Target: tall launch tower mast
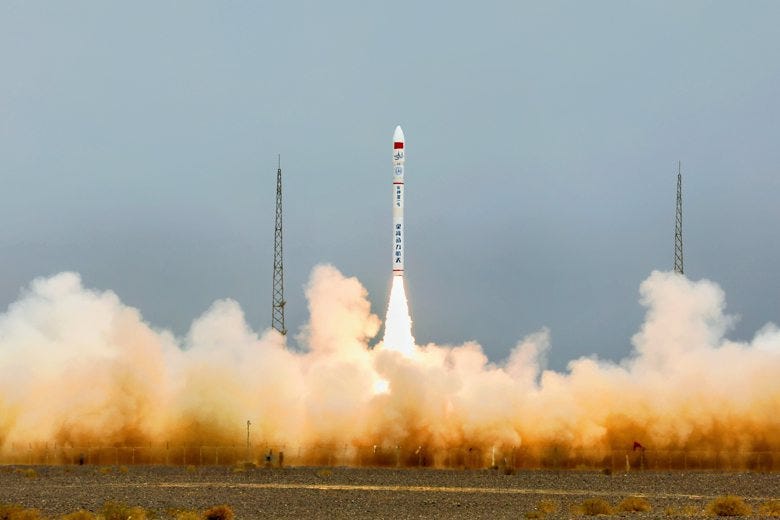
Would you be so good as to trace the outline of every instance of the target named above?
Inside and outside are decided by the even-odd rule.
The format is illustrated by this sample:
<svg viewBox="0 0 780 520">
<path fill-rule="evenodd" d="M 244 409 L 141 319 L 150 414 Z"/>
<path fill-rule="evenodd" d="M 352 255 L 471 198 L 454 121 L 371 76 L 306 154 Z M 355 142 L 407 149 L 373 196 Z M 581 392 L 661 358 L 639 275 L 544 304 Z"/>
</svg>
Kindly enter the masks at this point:
<svg viewBox="0 0 780 520">
<path fill-rule="evenodd" d="M 674 269 L 675 273 L 682 274 L 684 273 L 683 262 L 683 250 L 682 227 L 682 189 L 681 166 L 680 160 L 678 162 L 677 190 L 676 209 L 675 236 Z"/>
<path fill-rule="evenodd" d="M 283 252 L 283 247 L 282 240 L 283 236 L 282 217 L 282 173 L 279 156 L 277 175 L 275 221 L 274 248 L 273 284 L 272 291 L 273 295 L 272 312 L 272 327 L 283 335 L 287 335 L 284 320 L 284 308 L 286 303 L 284 299 Z"/>
</svg>

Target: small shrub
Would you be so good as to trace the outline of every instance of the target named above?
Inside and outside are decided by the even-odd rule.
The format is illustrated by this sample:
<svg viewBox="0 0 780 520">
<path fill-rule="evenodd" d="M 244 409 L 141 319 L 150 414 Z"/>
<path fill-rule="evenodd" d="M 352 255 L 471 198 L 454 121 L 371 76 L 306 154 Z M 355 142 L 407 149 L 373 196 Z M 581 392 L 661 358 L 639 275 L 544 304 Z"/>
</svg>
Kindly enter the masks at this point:
<svg viewBox="0 0 780 520">
<path fill-rule="evenodd" d="M 608 467 L 603 469 L 602 468 L 601 472 L 603 475 L 607 475 L 608 476 L 612 475 L 612 469 Z"/>
<path fill-rule="evenodd" d="M 525 513 L 525 518 L 530 519 L 544 519 L 548 514 L 553 513 L 557 511 L 558 507 L 556 503 L 550 500 L 541 500 L 534 509 Z"/>
<path fill-rule="evenodd" d="M 22 511 L 24 509 L 20 506 L 15 504 L 0 504 L 0 520 L 9 520 L 16 514 Z"/>
<path fill-rule="evenodd" d="M 43 520 L 45 518 L 39 510 L 35 509 L 26 509 L 21 506 L 14 504 L 0 504 L 0 520 Z"/>
<path fill-rule="evenodd" d="M 509 466 L 504 466 L 503 469 L 503 474 L 511 476 L 511 475 L 515 475 L 516 471 L 515 469 Z"/>
<path fill-rule="evenodd" d="M 106 502 L 103 507 L 101 511 L 102 515 L 105 520 L 125 520 L 127 516 L 127 512 L 129 508 L 125 504 L 114 502 Z"/>
<path fill-rule="evenodd" d="M 253 462 L 238 462 L 233 468 L 233 473 L 243 473 L 246 471 L 251 471 L 257 469 L 257 465 Z"/>
<path fill-rule="evenodd" d="M 113 502 L 106 502 L 101 511 L 102 520 L 147 520 L 147 516 L 146 511 L 138 507 L 129 507 L 123 503 Z"/>
<path fill-rule="evenodd" d="M 64 515 L 60 520 L 96 520 L 97 516 L 92 512 L 81 509 L 75 512 Z"/>
<path fill-rule="evenodd" d="M 321 478 L 327 478 L 331 476 L 332 476 L 332 471 L 329 469 L 321 469 L 316 472 L 317 476 Z"/>
<path fill-rule="evenodd" d="M 144 508 L 138 507 L 131 507 L 129 511 L 130 515 L 127 520 L 150 520 L 150 518 L 156 516 L 149 513 Z"/>
<path fill-rule="evenodd" d="M 612 514 L 613 510 L 609 503 L 602 499 L 598 498 L 591 498 L 583 501 L 577 508 L 577 512 L 583 515 L 589 516 L 604 515 Z"/>
<path fill-rule="evenodd" d="M 99 470 L 100 474 L 107 475 L 112 473 L 112 468 L 110 467 L 101 467 Z"/>
<path fill-rule="evenodd" d="M 35 469 L 29 468 L 23 469 L 19 468 L 15 468 L 17 469 L 14 469 L 14 473 L 22 475 L 27 478 L 36 478 L 39 476 L 38 475 Z"/>
<path fill-rule="evenodd" d="M 626 497 L 618 506 L 618 511 L 625 512 L 644 512 L 649 511 L 653 508 L 646 499 L 642 497 Z"/>
<path fill-rule="evenodd" d="M 707 512 L 712 515 L 719 516 L 743 516 L 751 514 L 752 510 L 740 497 L 730 495 L 718 497 L 707 506 Z"/>
<path fill-rule="evenodd" d="M 22 509 L 17 512 L 13 513 L 9 518 L 9 520 L 45 520 L 45 518 L 39 510 L 35 509 Z"/>
<path fill-rule="evenodd" d="M 127 520 L 147 520 L 148 516 L 147 512 L 143 508 L 137 507 L 130 507 L 128 513 Z"/>
<path fill-rule="evenodd" d="M 189 473 L 195 473 L 197 470 L 196 466 L 192 465 L 188 465 L 187 467 L 186 465 L 186 471 Z"/>
<path fill-rule="evenodd" d="M 551 500 L 543 499 L 538 503 L 537 508 L 540 511 L 545 514 L 555 513 L 558 509 L 557 503 Z"/>
<path fill-rule="evenodd" d="M 124 465 L 119 467 L 119 472 L 123 474 L 127 474 L 129 472 L 129 468 L 126 466 Z"/>
<path fill-rule="evenodd" d="M 210 508 L 204 512 L 203 517 L 206 520 L 234 520 L 234 513 L 232 509 L 227 505 L 218 505 Z"/>
<path fill-rule="evenodd" d="M 774 499 L 776 500 L 771 500 L 762 505 L 759 510 L 761 515 L 768 516 L 780 516 L 780 500 Z"/>
</svg>

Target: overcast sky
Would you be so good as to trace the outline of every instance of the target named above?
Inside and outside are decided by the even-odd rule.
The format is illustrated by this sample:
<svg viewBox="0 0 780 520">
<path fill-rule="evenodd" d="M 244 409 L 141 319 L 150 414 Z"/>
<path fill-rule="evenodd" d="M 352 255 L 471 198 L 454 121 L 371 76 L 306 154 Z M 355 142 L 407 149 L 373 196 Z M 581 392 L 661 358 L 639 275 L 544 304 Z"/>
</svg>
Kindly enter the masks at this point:
<svg viewBox="0 0 780 520">
<path fill-rule="evenodd" d="M 153 326 L 180 333 L 217 298 L 236 298 L 258 332 L 270 324 L 276 156 L 281 153 L 284 172 L 285 264 L 288 327 L 294 334 L 308 319 L 303 289 L 313 265 L 327 261 L 366 285 L 374 311 L 384 318 L 390 280 L 391 138 L 396 123 L 406 131 L 407 285 L 417 343 L 479 341 L 491 359 L 501 361 L 520 338 L 545 326 L 551 330 L 553 369 L 583 354 L 618 360 L 628 354 L 645 310 L 638 304 L 638 285 L 654 269 L 672 269 L 677 160 L 683 168 L 685 267 L 690 279 L 711 278 L 726 290 L 729 311 L 742 317 L 731 338 L 748 338 L 767 321 L 780 322 L 780 95 L 780 2 L 616 2 L 4 2 L 0 3 L 0 308 L 6 308 L 34 277 L 70 270 L 81 273 L 87 287 L 114 290 L 125 303 L 137 307 Z"/>
</svg>

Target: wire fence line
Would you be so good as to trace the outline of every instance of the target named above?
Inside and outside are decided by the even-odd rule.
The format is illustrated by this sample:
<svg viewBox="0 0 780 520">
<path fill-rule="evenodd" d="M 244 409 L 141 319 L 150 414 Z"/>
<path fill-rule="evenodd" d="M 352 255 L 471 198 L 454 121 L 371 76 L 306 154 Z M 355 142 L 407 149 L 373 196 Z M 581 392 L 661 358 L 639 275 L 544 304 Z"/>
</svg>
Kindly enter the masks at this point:
<svg viewBox="0 0 780 520">
<path fill-rule="evenodd" d="M 679 470 L 780 471 L 780 451 L 679 450 L 581 449 L 525 446 L 494 448 L 461 447 L 432 449 L 425 446 L 339 445 L 318 445 L 252 444 L 247 446 L 177 445 L 168 443 L 163 445 L 107 446 L 9 445 L 0 452 L 0 464 L 53 465 L 83 464 L 90 465 L 125 465 L 226 466 L 247 463 L 270 467 L 295 466 L 433 467 L 477 469 L 482 468 L 600 470 Z"/>
</svg>

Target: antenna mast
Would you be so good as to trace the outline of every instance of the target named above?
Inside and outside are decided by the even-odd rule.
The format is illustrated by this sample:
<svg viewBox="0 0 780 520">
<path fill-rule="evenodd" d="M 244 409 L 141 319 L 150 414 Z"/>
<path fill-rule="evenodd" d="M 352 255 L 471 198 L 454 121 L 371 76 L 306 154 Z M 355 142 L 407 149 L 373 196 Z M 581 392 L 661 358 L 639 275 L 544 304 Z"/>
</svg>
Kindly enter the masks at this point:
<svg viewBox="0 0 780 520">
<path fill-rule="evenodd" d="M 682 188 L 681 163 L 679 160 L 678 162 L 677 190 L 676 209 L 675 236 L 674 269 L 675 273 L 682 274 L 684 273 L 683 262 L 683 250 L 682 227 Z"/>
<path fill-rule="evenodd" d="M 272 318 L 272 327 L 283 335 L 287 335 L 284 320 L 284 308 L 286 303 L 284 299 L 283 265 L 282 222 L 282 173 L 279 155 L 278 164 L 276 190 L 276 198 L 275 221 L 274 244 L 273 289 Z"/>
</svg>

